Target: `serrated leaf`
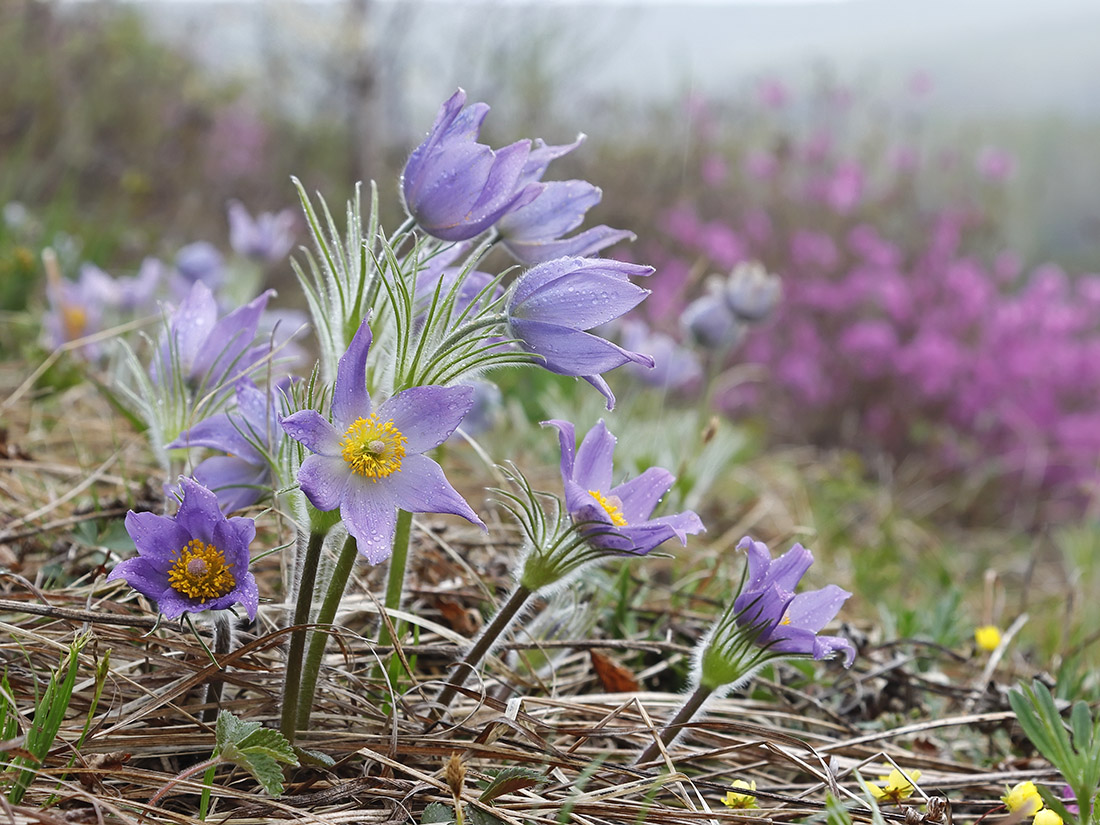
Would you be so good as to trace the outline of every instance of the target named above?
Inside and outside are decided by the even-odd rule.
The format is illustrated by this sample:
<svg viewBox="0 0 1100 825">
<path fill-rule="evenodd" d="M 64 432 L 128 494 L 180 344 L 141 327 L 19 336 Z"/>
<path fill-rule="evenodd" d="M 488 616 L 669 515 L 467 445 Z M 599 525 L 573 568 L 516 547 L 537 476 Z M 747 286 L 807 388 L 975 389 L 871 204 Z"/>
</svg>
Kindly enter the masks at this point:
<svg viewBox="0 0 1100 825">
<path fill-rule="evenodd" d="M 513 766 L 501 770 L 491 781 L 479 797 L 480 801 L 488 803 L 505 794 L 519 790 L 540 785 L 545 782 L 544 776 L 537 771 L 519 766 Z"/>
<path fill-rule="evenodd" d="M 222 752 L 231 744 L 237 744 L 261 727 L 261 723 L 257 721 L 242 721 L 230 712 L 223 710 L 218 715 L 215 731 L 216 743 L 215 747 L 218 752 Z"/>
<path fill-rule="evenodd" d="M 421 825 L 431 825 L 455 822 L 455 818 L 452 808 L 442 803 L 437 802 L 433 802 L 426 805 L 421 817 Z"/>
<path fill-rule="evenodd" d="M 333 767 L 337 762 L 329 755 L 317 750 L 295 747 L 294 752 L 301 762 L 308 765 L 315 765 L 325 767 Z"/>
<path fill-rule="evenodd" d="M 281 732 L 273 729 L 259 728 L 249 734 L 237 744 L 240 750 L 250 754 L 257 753 L 266 755 L 280 762 L 297 765 L 298 761 L 292 746 Z"/>
<path fill-rule="evenodd" d="M 475 808 L 471 806 L 465 809 L 466 821 L 472 825 L 507 825 L 503 820 L 479 808 Z"/>
<path fill-rule="evenodd" d="M 282 769 L 276 760 L 262 753 L 249 753 L 243 762 L 237 762 L 240 766 L 249 771 L 269 795 L 276 797 L 280 796 L 283 790 L 283 776 Z"/>
</svg>

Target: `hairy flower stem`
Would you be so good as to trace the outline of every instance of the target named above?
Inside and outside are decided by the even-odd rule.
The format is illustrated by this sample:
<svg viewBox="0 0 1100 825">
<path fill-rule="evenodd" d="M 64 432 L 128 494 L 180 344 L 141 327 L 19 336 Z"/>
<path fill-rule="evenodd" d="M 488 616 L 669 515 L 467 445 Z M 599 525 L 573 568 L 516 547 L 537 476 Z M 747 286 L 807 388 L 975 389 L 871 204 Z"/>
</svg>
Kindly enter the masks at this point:
<svg viewBox="0 0 1100 825">
<path fill-rule="evenodd" d="M 411 512 L 399 510 L 396 523 L 393 544 L 388 573 L 387 586 L 384 605 L 387 610 L 395 610 L 400 607 L 408 558 L 412 516 Z M 383 620 L 379 633 L 379 646 L 390 646 L 393 642 L 389 630 L 389 625 Z"/>
<path fill-rule="evenodd" d="M 320 666 L 329 635 L 325 628 L 321 628 L 312 636 L 305 660 L 298 700 L 297 719 L 297 726 L 304 730 L 308 729 Z M 316 619 L 318 625 L 331 625 L 347 586 L 358 552 L 357 540 L 349 534 L 341 551 L 331 577 L 327 591 Z"/>
<path fill-rule="evenodd" d="M 219 655 L 227 655 L 230 651 L 232 636 L 232 629 L 227 611 L 219 611 L 214 623 L 213 645 L 212 651 L 216 662 Z M 220 701 L 224 680 L 219 676 L 214 676 L 208 684 L 204 704 L 208 705 L 203 712 L 202 718 L 204 722 L 211 723 L 215 721 L 218 714 Z M 220 668 L 221 663 L 217 662 Z"/>
<path fill-rule="evenodd" d="M 450 678 L 438 695 L 433 707 L 433 712 L 439 716 L 448 708 L 456 695 L 459 688 L 465 683 L 476 667 L 496 643 L 501 635 L 526 603 L 533 591 L 519 584 L 479 637 L 467 653 L 454 669 Z"/>
<path fill-rule="evenodd" d="M 660 736 L 660 746 L 656 741 L 647 747 L 635 762 L 635 766 L 652 761 L 658 757 L 661 745 L 668 746 L 681 731 L 682 727 L 690 721 L 713 693 L 715 689 L 701 684 L 690 695 L 670 722 L 663 729 Z"/>
<path fill-rule="evenodd" d="M 297 710 L 302 678 L 302 664 L 307 634 L 305 626 L 309 621 L 321 551 L 327 531 L 316 530 L 310 533 L 305 556 L 300 558 L 296 603 L 292 623 L 296 629 L 292 631 L 288 653 L 280 725 L 281 732 L 292 745 L 298 725 Z"/>
</svg>

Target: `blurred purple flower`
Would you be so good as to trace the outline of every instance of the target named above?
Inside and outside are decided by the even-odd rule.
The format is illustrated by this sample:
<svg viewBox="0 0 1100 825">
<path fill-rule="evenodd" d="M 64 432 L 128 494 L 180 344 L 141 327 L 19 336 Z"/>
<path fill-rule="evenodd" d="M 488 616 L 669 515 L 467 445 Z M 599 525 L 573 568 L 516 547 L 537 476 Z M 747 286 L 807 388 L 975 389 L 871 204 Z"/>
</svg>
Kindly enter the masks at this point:
<svg viewBox="0 0 1100 825">
<path fill-rule="evenodd" d="M 228 455 L 209 457 L 198 464 L 193 471 L 194 479 L 214 493 L 222 510 L 227 513 L 249 506 L 270 493 L 272 481 L 271 462 L 278 453 L 278 445 L 283 435 L 280 410 L 287 381 L 272 387 L 268 393 L 261 391 L 249 378 L 243 378 L 236 385 L 236 410 L 211 416 L 184 432 L 167 445 L 168 449 L 202 447 L 222 451 Z"/>
<path fill-rule="evenodd" d="M 816 659 L 825 659 L 840 651 L 844 653 L 846 668 L 851 665 L 855 655 L 853 644 L 841 637 L 817 635 L 833 618 L 851 594 L 835 585 L 795 595 L 793 591 L 813 562 L 813 554 L 797 543 L 786 553 L 773 561 L 768 546 L 745 536 L 736 547 L 748 555 L 748 575 L 742 590 L 735 600 L 733 607 L 737 625 L 755 634 L 755 643 L 771 651 L 812 656 Z"/>
<path fill-rule="evenodd" d="M 402 194 L 407 211 L 425 232 L 441 239 L 455 241 L 471 239 L 489 228 L 508 212 L 532 202 L 542 190 L 541 185 L 525 182 L 524 177 L 531 154 L 530 141 L 519 141 L 496 151 L 476 141 L 489 107 L 481 102 L 464 108 L 466 94 L 460 88 L 441 107 L 426 139 L 413 152 L 407 162 L 402 177 Z"/>
<path fill-rule="evenodd" d="M 629 351 L 586 331 L 619 317 L 639 304 L 650 293 L 628 281 L 628 276 L 647 276 L 654 270 L 650 267 L 625 263 L 609 259 L 569 257 L 543 263 L 523 273 L 513 286 L 505 306 L 509 333 L 526 351 L 542 356 L 545 369 L 558 374 L 583 377 L 605 396 L 611 410 L 615 398 L 600 374 L 629 362 L 653 366 L 653 360 L 647 355 Z"/>
<path fill-rule="evenodd" d="M 176 254 L 175 263 L 176 270 L 189 285 L 200 281 L 213 290 L 217 290 L 225 280 L 225 265 L 223 256 L 211 243 L 200 241 L 183 246 Z"/>
<path fill-rule="evenodd" d="M 591 523 L 588 544 L 621 553 L 644 555 L 669 539 L 676 538 L 685 546 L 688 534 L 696 534 L 706 530 L 697 514 L 692 511 L 650 519 L 655 507 L 674 482 L 674 476 L 664 468 L 648 468 L 641 476 L 613 487 L 613 456 L 616 440 L 601 420 L 587 433 L 578 449 L 573 424 L 562 419 L 542 422 L 558 429 L 561 452 L 560 468 L 565 491 L 567 511 L 575 524 Z"/>
<path fill-rule="evenodd" d="M 380 563 L 391 555 L 397 510 L 454 514 L 484 528 L 484 524 L 444 476 L 441 466 L 422 453 L 444 443 L 472 407 L 474 390 L 467 386 L 416 386 L 395 395 L 372 412 L 372 402 L 365 385 L 366 358 L 372 341 L 369 327 L 364 320 L 339 362 L 333 394 L 331 422 L 312 409 L 302 410 L 282 420 L 285 432 L 313 452 L 302 464 L 297 476 L 303 492 L 316 509 L 327 511 L 339 508 L 344 523 L 370 564 Z"/>
<path fill-rule="evenodd" d="M 622 323 L 622 342 L 625 349 L 649 352 L 655 364 L 651 370 L 630 362 L 622 368 L 647 385 L 674 391 L 686 391 L 695 387 L 702 380 L 702 368 L 697 355 L 691 350 L 678 344 L 671 336 L 651 329 L 642 320 L 628 319 Z"/>
<path fill-rule="evenodd" d="M 711 280 L 707 285 L 707 292 L 687 305 L 681 317 L 681 325 L 685 332 L 696 345 L 706 349 L 727 350 L 740 343 L 747 331 L 746 324 L 735 316 L 727 304 L 721 282 Z"/>
<path fill-rule="evenodd" d="M 131 587 L 156 602 L 159 610 L 169 619 L 177 619 L 185 613 L 226 609 L 241 603 L 251 620 L 255 618 L 258 605 L 258 588 L 249 567 L 249 545 L 255 536 L 255 522 L 250 518 L 226 518 L 219 508 L 216 496 L 194 480 L 181 476 L 182 502 L 175 517 L 167 517 L 148 512 L 128 512 L 124 524 L 138 551 L 138 556 L 123 560 L 108 574 L 108 581 L 124 578 Z"/>
<path fill-rule="evenodd" d="M 150 366 L 150 373 L 155 382 L 167 387 L 178 380 L 201 392 L 207 392 L 236 382 L 266 356 L 269 348 L 264 344 L 255 344 L 257 329 L 267 302 L 274 292 L 269 289 L 249 303 L 236 309 L 219 319 L 217 304 L 209 288 L 200 281 L 193 285 L 187 297 L 168 317 L 166 334 L 162 335 L 157 355 Z"/>
<path fill-rule="evenodd" d="M 293 247 L 294 239 L 295 213 L 287 208 L 277 213 L 265 212 L 259 214 L 254 218 L 239 201 L 231 201 L 228 206 L 228 215 L 231 247 L 240 255 L 261 261 L 274 262 L 282 260 Z"/>
<path fill-rule="evenodd" d="M 99 332 L 103 329 L 103 312 L 115 299 L 112 279 L 95 266 L 86 264 L 81 268 L 80 277 L 75 282 L 62 277 L 51 277 L 47 280 L 46 293 L 48 308 L 43 319 L 43 323 L 49 346 L 56 348 Z M 98 358 L 102 350 L 97 343 L 87 343 L 75 351 L 91 361 Z"/>
</svg>

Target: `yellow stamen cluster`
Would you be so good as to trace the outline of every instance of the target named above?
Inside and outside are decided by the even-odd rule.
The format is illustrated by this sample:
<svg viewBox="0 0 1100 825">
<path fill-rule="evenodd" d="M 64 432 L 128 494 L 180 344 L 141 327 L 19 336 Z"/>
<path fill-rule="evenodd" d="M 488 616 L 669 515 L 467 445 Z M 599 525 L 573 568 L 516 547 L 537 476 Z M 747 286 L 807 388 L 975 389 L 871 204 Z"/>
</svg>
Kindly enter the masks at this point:
<svg viewBox="0 0 1100 825">
<path fill-rule="evenodd" d="M 178 555 L 169 571 L 168 576 L 171 587 L 178 592 L 190 598 L 203 602 L 223 596 L 230 592 L 236 585 L 235 578 L 231 571 L 232 563 L 227 563 L 224 554 L 214 546 L 206 544 L 200 540 L 194 539 L 178 551 Z"/>
<path fill-rule="evenodd" d="M 752 794 L 741 793 L 736 790 L 728 791 L 722 801 L 725 806 L 735 809 L 752 809 L 758 807 L 756 797 Z M 739 779 L 731 783 L 731 788 L 756 791 L 756 784 L 754 780 L 747 781 Z"/>
<path fill-rule="evenodd" d="M 406 437 L 396 428 L 392 421 L 380 422 L 376 414 L 372 414 L 369 418 L 358 418 L 345 432 L 342 448 L 342 457 L 354 472 L 375 481 L 400 471 L 405 452 Z"/>
<path fill-rule="evenodd" d="M 608 515 L 613 525 L 617 527 L 627 526 L 628 522 L 622 512 L 622 501 L 616 496 L 605 496 L 596 490 L 590 490 L 588 491 Z"/>
<path fill-rule="evenodd" d="M 998 628 L 993 625 L 986 625 L 976 629 L 975 634 L 975 641 L 979 649 L 987 652 L 991 652 L 997 649 L 1000 645 L 1002 636 Z"/>
<path fill-rule="evenodd" d="M 73 305 L 65 305 L 61 311 L 61 313 L 65 334 L 67 340 L 74 340 L 78 338 L 83 337 L 87 323 L 87 314 L 83 308 Z"/>
<path fill-rule="evenodd" d="M 921 774 L 920 770 L 902 771 L 894 767 L 889 774 L 885 774 L 878 777 L 880 784 L 869 783 L 870 792 L 878 803 L 899 804 L 914 793 L 915 785 Z"/>
</svg>

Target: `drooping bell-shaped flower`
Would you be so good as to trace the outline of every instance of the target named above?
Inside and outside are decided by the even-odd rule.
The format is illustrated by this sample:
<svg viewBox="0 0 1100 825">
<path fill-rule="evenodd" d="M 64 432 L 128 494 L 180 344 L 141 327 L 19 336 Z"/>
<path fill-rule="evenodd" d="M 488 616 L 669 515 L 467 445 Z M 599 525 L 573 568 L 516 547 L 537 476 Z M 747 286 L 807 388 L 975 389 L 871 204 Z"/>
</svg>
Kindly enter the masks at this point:
<svg viewBox="0 0 1100 825">
<path fill-rule="evenodd" d="M 513 286 L 505 307 L 509 334 L 527 351 L 541 356 L 546 369 L 557 374 L 583 377 L 607 398 L 609 409 L 613 407 L 614 397 L 601 374 L 631 361 L 652 368 L 651 356 L 630 351 L 587 331 L 617 318 L 637 306 L 650 292 L 629 281 L 629 276 L 647 276 L 653 268 L 609 259 L 569 257 L 546 262 L 526 271 Z"/>
</svg>

